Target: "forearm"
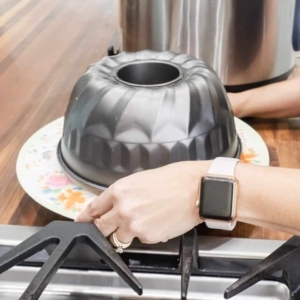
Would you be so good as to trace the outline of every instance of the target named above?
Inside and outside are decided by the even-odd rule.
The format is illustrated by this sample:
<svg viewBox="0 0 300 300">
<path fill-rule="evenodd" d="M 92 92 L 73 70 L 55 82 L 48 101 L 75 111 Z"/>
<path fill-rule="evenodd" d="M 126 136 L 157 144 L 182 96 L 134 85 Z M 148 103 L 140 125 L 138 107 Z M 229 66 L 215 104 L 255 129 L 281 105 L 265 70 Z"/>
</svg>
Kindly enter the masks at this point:
<svg viewBox="0 0 300 300">
<path fill-rule="evenodd" d="M 277 118 L 300 117 L 300 78 L 295 78 L 295 79 L 270 85 L 236 94 L 229 94 L 229 96 L 235 115 L 240 118 L 246 117 L 271 118 Z"/>
<path fill-rule="evenodd" d="M 267 228 L 286 232 L 300 236 L 300 170 L 256 166 L 239 163 L 236 168 L 236 176 L 239 181 L 238 210 L 237 212 L 238 220 L 239 221 Z"/>
</svg>

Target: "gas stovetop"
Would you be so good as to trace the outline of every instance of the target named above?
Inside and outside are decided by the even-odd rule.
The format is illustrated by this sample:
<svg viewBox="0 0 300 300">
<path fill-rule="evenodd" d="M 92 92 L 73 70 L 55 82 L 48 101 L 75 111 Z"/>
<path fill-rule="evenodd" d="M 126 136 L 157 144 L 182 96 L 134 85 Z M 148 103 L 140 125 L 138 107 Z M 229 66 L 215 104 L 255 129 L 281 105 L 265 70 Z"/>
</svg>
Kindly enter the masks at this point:
<svg viewBox="0 0 300 300">
<path fill-rule="evenodd" d="M 83 299 L 87 300 L 108 299 L 186 299 L 216 300 L 233 297 L 237 300 L 251 299 L 278 300 L 292 299 L 299 300 L 300 272 L 300 238 L 295 237 L 285 243 L 281 241 L 209 237 L 197 236 L 196 230 L 191 231 L 182 237 L 162 244 L 148 246 L 135 242 L 119 256 L 111 247 L 94 225 L 69 222 L 54 222 L 44 228 L 17 226 L 0 226 L 0 295 L 0 299 L 10 300 L 17 299 L 27 300 L 31 299 L 52 300 Z"/>
</svg>

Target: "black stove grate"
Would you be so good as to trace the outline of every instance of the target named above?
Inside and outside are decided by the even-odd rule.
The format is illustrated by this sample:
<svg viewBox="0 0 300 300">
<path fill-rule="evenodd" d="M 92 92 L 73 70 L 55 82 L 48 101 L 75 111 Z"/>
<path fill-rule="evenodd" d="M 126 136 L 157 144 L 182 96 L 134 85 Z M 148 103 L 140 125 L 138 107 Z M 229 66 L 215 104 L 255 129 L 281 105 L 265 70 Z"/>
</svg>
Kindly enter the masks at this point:
<svg viewBox="0 0 300 300">
<path fill-rule="evenodd" d="M 300 300 L 300 237 L 294 236 L 265 259 L 250 270 L 247 274 L 243 276 L 225 291 L 225 298 L 228 299 L 240 293 L 246 289 L 269 276 L 274 279 L 285 283 L 288 287 L 290 291 L 291 297 L 294 300 Z"/>
<path fill-rule="evenodd" d="M 42 266 L 40 270 L 22 295 L 20 300 L 38 300 L 44 290 L 76 244 L 84 243 L 90 246 L 126 283 L 136 292 L 140 295 L 142 294 L 142 286 L 134 276 L 128 267 L 117 254 L 109 243 L 94 224 L 67 222 L 56 221 L 52 223 L 17 246 L 5 253 L 0 259 L 0 273 L 2 273 L 40 251 L 44 249 L 49 245 L 56 245 L 55 249 Z"/>
<path fill-rule="evenodd" d="M 187 299 L 190 276 L 215 276 L 237 278 L 241 278 L 225 291 L 224 298 L 231 298 L 263 279 L 274 280 L 284 283 L 289 287 L 292 300 L 300 300 L 300 237 L 294 237 L 284 244 L 264 260 L 222 258 L 210 257 L 198 257 L 198 238 L 196 228 L 181 237 L 179 248 L 179 255 L 172 255 L 141 253 L 132 253 L 128 252 L 118 255 L 109 243 L 93 224 L 56 221 L 50 224 L 39 232 L 15 247 L 0 247 L 0 274 L 18 264 L 22 265 L 39 266 L 40 270 L 21 297 L 21 300 L 31 300 L 38 299 L 59 268 L 68 268 L 102 270 L 114 270 L 138 294 L 142 294 L 142 287 L 131 272 L 143 272 L 173 274 L 181 274 L 181 299 Z M 82 259 L 76 259 L 72 251 L 80 251 Z"/>
</svg>

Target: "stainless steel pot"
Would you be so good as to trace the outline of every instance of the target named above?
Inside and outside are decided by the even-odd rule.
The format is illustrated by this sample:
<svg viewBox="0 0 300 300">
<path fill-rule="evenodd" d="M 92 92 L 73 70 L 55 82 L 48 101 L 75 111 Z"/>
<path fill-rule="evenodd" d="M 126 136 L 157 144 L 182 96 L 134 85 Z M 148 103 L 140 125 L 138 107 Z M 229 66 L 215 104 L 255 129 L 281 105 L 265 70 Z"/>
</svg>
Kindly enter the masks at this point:
<svg viewBox="0 0 300 300">
<path fill-rule="evenodd" d="M 122 51 L 136 51 L 144 49 L 149 49 L 159 51 L 170 50 L 180 53 L 188 53 L 208 63 L 218 74 L 225 85 L 230 87 L 234 90 L 244 89 L 273 81 L 278 81 L 286 78 L 293 69 L 295 62 L 295 52 L 293 46 L 293 36 L 294 22 L 300 19 L 295 19 L 295 0 L 200 0 L 120 0 L 120 15 L 122 34 Z M 299 39 L 299 29 L 294 32 L 294 47 Z"/>
</svg>

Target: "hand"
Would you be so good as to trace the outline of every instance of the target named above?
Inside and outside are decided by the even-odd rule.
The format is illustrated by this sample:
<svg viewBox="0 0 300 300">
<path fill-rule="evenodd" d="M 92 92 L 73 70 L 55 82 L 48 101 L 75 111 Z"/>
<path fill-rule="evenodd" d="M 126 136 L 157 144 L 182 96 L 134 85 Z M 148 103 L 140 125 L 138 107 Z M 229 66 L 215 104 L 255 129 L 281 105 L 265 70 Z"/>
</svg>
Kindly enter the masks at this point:
<svg viewBox="0 0 300 300">
<path fill-rule="evenodd" d="M 199 198 L 199 192 L 200 180 L 209 167 L 209 161 L 203 162 L 182 162 L 173 164 L 160 168 L 137 173 L 125 178 L 121 179 L 111 186 L 98 197 L 88 205 L 86 209 L 79 215 L 76 221 L 83 222 L 93 222 L 106 237 L 116 231 L 116 235 L 119 241 L 123 243 L 127 243 L 132 241 L 136 236 L 142 243 L 152 244 L 169 240 L 186 232 L 198 225 L 201 221 L 198 208 L 196 204 Z"/>
</svg>

